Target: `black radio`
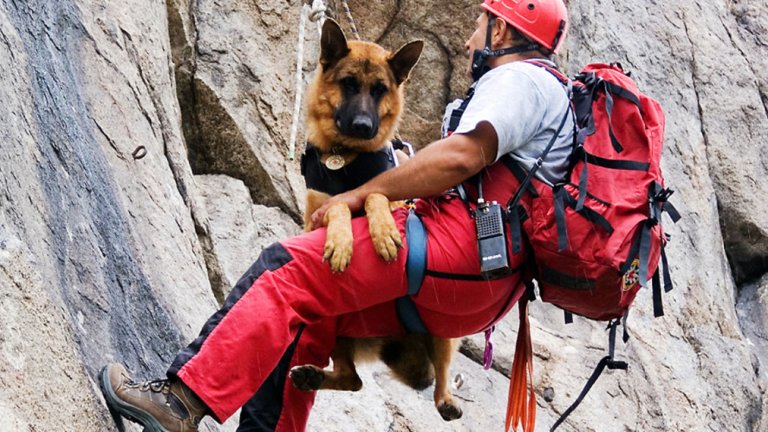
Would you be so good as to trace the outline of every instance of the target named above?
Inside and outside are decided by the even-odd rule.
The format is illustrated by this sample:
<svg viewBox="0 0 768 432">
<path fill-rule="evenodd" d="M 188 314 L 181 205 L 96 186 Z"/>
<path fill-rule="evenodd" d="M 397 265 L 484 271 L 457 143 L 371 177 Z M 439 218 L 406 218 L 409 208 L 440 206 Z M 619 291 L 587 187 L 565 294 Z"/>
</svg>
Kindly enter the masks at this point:
<svg viewBox="0 0 768 432">
<path fill-rule="evenodd" d="M 481 272 L 481 276 L 487 280 L 491 280 L 508 275 L 510 271 L 507 249 L 507 244 L 504 226 L 503 208 L 496 202 L 486 203 L 479 200 L 475 215 L 478 244 Z"/>
</svg>

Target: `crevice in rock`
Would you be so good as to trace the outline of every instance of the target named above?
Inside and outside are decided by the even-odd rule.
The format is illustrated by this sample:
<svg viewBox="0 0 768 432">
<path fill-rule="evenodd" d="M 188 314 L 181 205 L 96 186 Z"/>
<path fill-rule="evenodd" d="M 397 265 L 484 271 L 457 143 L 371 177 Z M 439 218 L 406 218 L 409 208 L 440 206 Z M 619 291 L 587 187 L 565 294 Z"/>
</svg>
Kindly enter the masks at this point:
<svg viewBox="0 0 768 432">
<path fill-rule="evenodd" d="M 187 137 L 187 141 L 190 163 L 195 174 L 223 174 L 243 181 L 250 192 L 254 203 L 279 208 L 298 221 L 300 217 L 296 210 L 282 200 L 268 171 L 254 153 L 249 143 L 234 120 L 223 106 L 219 102 L 219 96 L 200 77 L 194 76 L 192 84 L 192 89 L 195 106 L 181 107 L 185 110 L 193 110 L 194 123 L 196 132 Z"/>
<path fill-rule="evenodd" d="M 438 34 L 428 29 L 420 28 L 419 30 L 431 36 L 436 42 L 436 46 L 443 52 L 446 68 L 446 73 L 443 78 L 443 82 L 441 87 L 442 93 L 441 97 L 446 105 L 449 101 L 451 88 L 451 81 L 453 76 L 454 68 L 453 64 L 451 60 L 452 56 L 449 47 L 444 44 Z"/>
<path fill-rule="evenodd" d="M 751 221 L 742 219 L 739 213 L 721 212 L 721 227 L 725 250 L 735 280 L 738 286 L 761 277 L 768 272 L 768 256 L 766 252 L 768 248 L 768 242 L 765 237 L 766 233 Z"/>
<path fill-rule="evenodd" d="M 716 186 L 715 191 L 718 206 L 719 222 L 721 228 L 725 250 L 731 271 L 737 285 L 758 277 L 768 272 L 768 258 L 766 254 L 768 238 L 764 232 L 750 221 L 743 218 L 740 213 L 724 207 L 720 199 L 720 194 L 724 192 Z M 699 74 L 695 44 L 689 32 L 686 15 L 683 20 L 684 29 L 691 47 L 692 86 L 696 97 L 701 132 L 704 142 L 705 148 L 709 147 L 709 138 L 705 126 L 704 111 L 702 107 L 698 79 Z M 738 45 L 726 25 L 721 18 L 721 23 L 733 47 L 739 52 L 746 62 L 750 64 L 746 54 Z M 710 160 L 710 152 L 706 151 L 707 162 L 711 166 L 718 162 Z M 761 92 L 761 99 L 768 117 L 768 108 L 765 108 L 766 99 Z M 753 75 L 757 77 L 756 72 L 752 70 Z M 759 83 L 755 84 L 759 92 Z"/>
<path fill-rule="evenodd" d="M 697 84 L 698 70 L 696 51 L 696 47 L 688 29 L 687 18 L 687 13 L 682 20 L 686 36 L 690 44 L 691 54 L 691 82 L 694 93 L 696 97 L 698 118 L 699 118 L 700 131 L 703 139 L 705 148 L 709 146 L 709 140 L 708 135 L 704 127 L 704 115 L 701 103 L 700 91 Z M 708 153 L 705 153 L 708 157 Z"/>
<path fill-rule="evenodd" d="M 768 120 L 768 95 L 761 87 L 760 83 L 757 78 L 760 75 L 756 69 L 752 61 L 750 61 L 749 55 L 742 49 L 734 38 L 728 27 L 721 17 L 721 24 L 728 36 L 732 46 L 740 53 L 749 67 L 752 74 L 755 78 L 755 85 L 759 94 L 766 119 Z M 737 24 L 750 34 L 754 34 L 747 24 L 742 22 L 743 18 L 738 14 L 734 13 L 734 17 Z M 755 41 L 759 46 L 760 42 Z"/>
<path fill-rule="evenodd" d="M 392 14 L 390 19 L 387 23 L 379 37 L 375 42 L 379 44 L 388 36 L 395 26 L 395 24 L 400 18 L 403 8 L 402 0 L 396 0 L 396 5 L 395 7 L 396 13 Z"/>
<path fill-rule="evenodd" d="M 195 11 L 194 6 L 191 2 L 186 10 L 191 27 L 190 31 L 192 40 L 190 41 L 184 26 L 184 19 L 177 0 L 171 0 L 167 2 L 168 29 L 171 48 L 171 55 L 174 67 L 174 77 L 176 84 L 177 99 L 179 104 L 182 120 L 182 131 L 184 140 L 188 148 L 190 141 L 196 141 L 198 136 L 197 120 L 194 114 L 196 105 L 196 95 L 194 89 L 194 81 L 197 67 L 196 60 L 196 48 L 198 35 L 195 19 Z M 198 240 L 201 246 L 209 282 L 214 296 L 219 304 L 223 303 L 229 288 L 224 282 L 224 272 L 213 245 L 213 240 L 210 234 L 209 223 L 206 216 L 197 210 L 183 185 L 182 175 L 175 166 L 178 161 L 174 162 L 174 158 L 169 153 L 166 145 L 166 155 L 185 202 L 190 210 Z"/>
<path fill-rule="evenodd" d="M 415 428 L 408 418 L 401 412 L 400 408 L 393 404 L 389 402 L 385 402 L 386 407 L 392 416 L 392 420 L 388 426 L 387 429 L 388 432 L 415 432 Z"/>
<path fill-rule="evenodd" d="M 735 280 L 738 284 L 765 273 L 768 266 L 768 257 L 760 257 L 759 252 L 759 247 L 751 247 L 752 239 L 761 238 L 760 231 L 755 227 L 750 227 L 748 221 L 738 221 L 728 219 L 738 217 L 736 213 L 725 210 L 719 198 L 719 192 L 716 187 L 717 206 L 726 254 Z M 695 44 L 690 34 L 687 21 L 687 14 L 682 21 L 691 49 L 691 76 L 692 88 L 696 97 L 700 129 L 705 148 L 709 147 L 709 138 L 705 126 L 705 118 L 698 86 L 698 69 L 696 49 Z M 708 165 L 712 164 L 709 151 L 705 151 Z"/>
</svg>

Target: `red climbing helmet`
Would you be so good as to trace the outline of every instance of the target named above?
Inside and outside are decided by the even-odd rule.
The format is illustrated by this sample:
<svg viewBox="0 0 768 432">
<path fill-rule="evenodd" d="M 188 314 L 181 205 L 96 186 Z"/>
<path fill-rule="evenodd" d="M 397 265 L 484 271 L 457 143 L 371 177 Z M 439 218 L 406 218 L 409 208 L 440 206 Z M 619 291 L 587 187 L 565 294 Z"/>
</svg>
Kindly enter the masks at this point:
<svg viewBox="0 0 768 432">
<path fill-rule="evenodd" d="M 519 31 L 526 37 L 553 52 L 557 52 L 558 47 L 564 39 L 567 29 L 567 11 L 563 0 L 485 0 L 481 7 L 492 14 L 502 19 Z"/>
</svg>

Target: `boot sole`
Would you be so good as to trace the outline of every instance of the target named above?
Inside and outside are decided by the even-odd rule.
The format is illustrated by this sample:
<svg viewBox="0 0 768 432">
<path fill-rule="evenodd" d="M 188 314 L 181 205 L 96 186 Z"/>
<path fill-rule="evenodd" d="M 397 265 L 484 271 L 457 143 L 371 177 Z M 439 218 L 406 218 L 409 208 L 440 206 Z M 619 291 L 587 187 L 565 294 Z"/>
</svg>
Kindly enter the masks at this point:
<svg viewBox="0 0 768 432">
<path fill-rule="evenodd" d="M 108 383 L 109 381 L 107 366 L 105 366 L 100 373 L 100 387 L 111 412 L 116 413 L 124 417 L 133 422 L 141 424 L 144 428 L 144 432 L 170 432 L 159 424 L 155 418 L 150 414 L 138 408 L 121 401 Z"/>
</svg>

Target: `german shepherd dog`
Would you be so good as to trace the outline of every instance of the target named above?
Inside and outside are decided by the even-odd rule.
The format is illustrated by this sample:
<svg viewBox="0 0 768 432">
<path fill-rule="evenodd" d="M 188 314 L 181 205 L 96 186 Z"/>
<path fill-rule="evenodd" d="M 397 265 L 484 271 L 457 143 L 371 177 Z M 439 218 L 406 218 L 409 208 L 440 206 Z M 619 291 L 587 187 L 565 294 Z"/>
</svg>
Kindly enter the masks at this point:
<svg viewBox="0 0 768 432">
<path fill-rule="evenodd" d="M 307 150 L 302 159 L 302 170 L 308 185 L 305 219 L 305 231 L 312 231 L 311 214 L 332 195 L 354 188 L 395 164 L 390 144 L 401 116 L 403 101 L 403 85 L 421 55 L 423 41 L 412 41 L 393 53 L 374 43 L 358 41 L 347 41 L 338 24 L 329 18 L 324 24 L 321 37 L 321 55 L 316 75 L 307 92 Z M 326 389 L 357 391 L 363 386 L 355 368 L 355 361 L 382 360 L 388 365 L 397 379 L 418 390 L 425 389 L 435 380 L 434 402 L 444 420 L 458 419 L 462 413 L 449 391 L 449 368 L 456 345 L 454 340 L 435 338 L 428 335 L 407 335 L 402 337 L 356 339 L 339 337 L 332 355 L 333 371 L 326 371 L 312 365 L 296 366 L 290 372 L 290 379 L 298 389 L 307 391 Z M 371 238 L 379 256 L 387 261 L 395 259 L 402 240 L 391 213 L 390 201 L 381 194 L 372 194 L 366 198 L 365 207 Z M 344 271 L 349 264 L 352 252 L 351 212 L 344 203 L 330 208 L 326 214 L 327 236 L 323 255 L 334 271 Z"/>
</svg>

